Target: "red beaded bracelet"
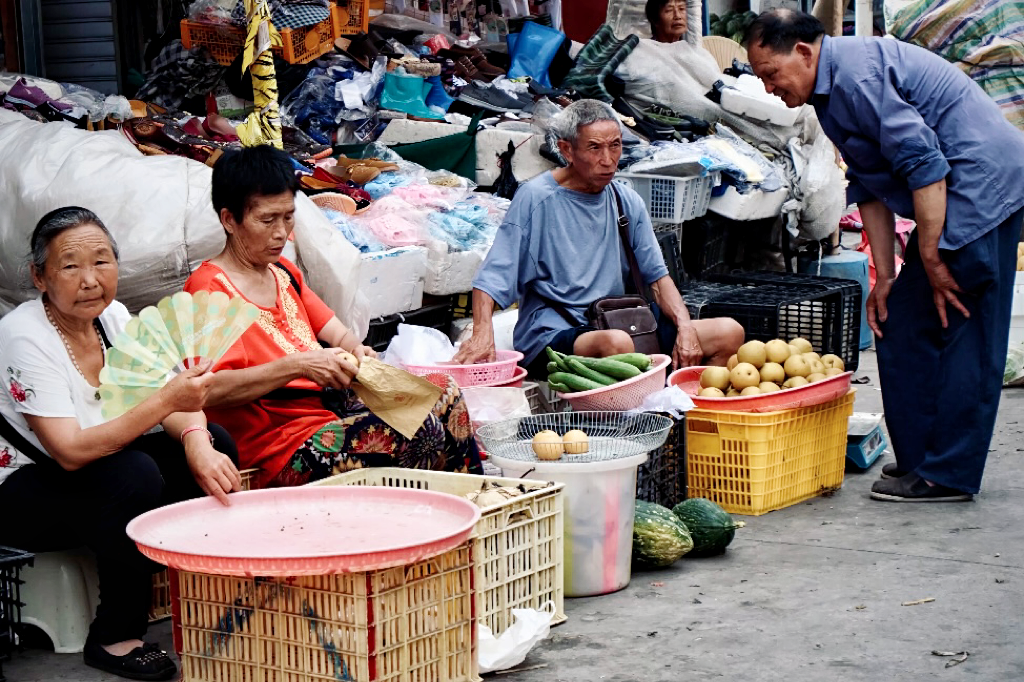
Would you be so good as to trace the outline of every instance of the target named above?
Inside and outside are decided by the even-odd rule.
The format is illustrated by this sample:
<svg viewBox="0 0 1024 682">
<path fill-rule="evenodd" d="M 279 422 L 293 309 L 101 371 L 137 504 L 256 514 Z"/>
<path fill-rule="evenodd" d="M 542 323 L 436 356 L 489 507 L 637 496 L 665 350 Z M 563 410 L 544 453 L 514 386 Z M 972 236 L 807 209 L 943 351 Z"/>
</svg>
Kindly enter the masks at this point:
<svg viewBox="0 0 1024 682">
<path fill-rule="evenodd" d="M 179 437 L 180 441 L 184 444 L 184 439 L 186 435 L 192 432 L 197 431 L 205 431 L 209 438 L 211 443 L 213 443 L 213 436 L 211 432 L 204 426 L 196 425 L 191 425 L 193 426 L 186 427 L 181 433 Z"/>
</svg>

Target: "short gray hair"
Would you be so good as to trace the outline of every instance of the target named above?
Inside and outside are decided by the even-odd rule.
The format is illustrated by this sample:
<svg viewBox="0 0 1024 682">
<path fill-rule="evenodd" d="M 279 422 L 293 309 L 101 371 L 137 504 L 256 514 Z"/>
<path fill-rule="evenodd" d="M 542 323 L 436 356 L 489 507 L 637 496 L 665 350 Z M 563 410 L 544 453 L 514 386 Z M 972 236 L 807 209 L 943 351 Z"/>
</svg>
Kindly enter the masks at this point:
<svg viewBox="0 0 1024 682">
<path fill-rule="evenodd" d="M 115 240 L 107 228 L 95 213 L 87 209 L 76 206 L 68 206 L 51 211 L 42 217 L 37 224 L 31 236 L 30 243 L 32 264 L 37 273 L 41 273 L 45 267 L 49 252 L 49 246 L 60 234 L 80 226 L 92 224 L 97 226 L 106 236 L 109 241 L 116 261 L 119 257 L 119 251 Z"/>
<path fill-rule="evenodd" d="M 558 140 L 564 140 L 575 146 L 578 139 L 580 129 L 585 126 L 602 121 L 612 121 L 619 125 L 619 119 L 616 113 L 608 104 L 592 99 L 582 99 L 571 104 L 550 120 L 549 128 Z"/>
</svg>

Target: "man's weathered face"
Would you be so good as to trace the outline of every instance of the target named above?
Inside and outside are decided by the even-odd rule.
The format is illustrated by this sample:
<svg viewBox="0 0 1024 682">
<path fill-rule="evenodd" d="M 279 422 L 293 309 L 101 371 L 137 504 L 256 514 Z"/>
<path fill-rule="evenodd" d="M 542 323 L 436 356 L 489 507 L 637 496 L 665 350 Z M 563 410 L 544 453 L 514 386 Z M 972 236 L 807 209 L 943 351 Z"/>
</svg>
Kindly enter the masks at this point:
<svg viewBox="0 0 1024 682">
<path fill-rule="evenodd" d="M 615 121 L 603 120 L 581 127 L 575 145 L 562 141 L 559 146 L 566 160 L 570 162 L 576 173 L 590 186 L 602 188 L 611 182 L 615 175 L 622 152 L 622 142 L 619 124 Z"/>
<path fill-rule="evenodd" d="M 748 49 L 748 55 L 754 74 L 764 82 L 766 91 L 780 97 L 788 107 L 795 108 L 807 103 L 813 94 L 817 73 L 817 52 L 811 44 L 798 42 L 789 53 L 777 52 L 768 47 L 760 46 L 755 39 Z"/>
</svg>

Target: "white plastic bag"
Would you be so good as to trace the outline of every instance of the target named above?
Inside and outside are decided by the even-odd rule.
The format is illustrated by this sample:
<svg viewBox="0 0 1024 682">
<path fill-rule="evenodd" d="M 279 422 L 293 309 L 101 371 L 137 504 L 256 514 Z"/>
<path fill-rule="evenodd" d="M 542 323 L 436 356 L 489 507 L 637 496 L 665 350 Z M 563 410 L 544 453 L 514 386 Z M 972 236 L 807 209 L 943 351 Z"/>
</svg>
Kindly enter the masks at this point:
<svg viewBox="0 0 1024 682">
<path fill-rule="evenodd" d="M 686 411 L 694 408 L 695 406 L 690 396 L 677 386 L 669 386 L 656 392 L 647 395 L 639 407 L 629 411 L 631 413 L 654 412 L 670 414 L 675 420 L 683 417 Z"/>
<path fill-rule="evenodd" d="M 508 669 L 521 663 L 532 648 L 549 634 L 551 621 L 555 611 L 553 602 L 549 601 L 540 610 L 528 609 L 511 609 L 515 622 L 496 639 L 488 626 L 482 624 L 478 626 L 479 642 L 479 663 L 480 673 L 485 673 Z"/>
<path fill-rule="evenodd" d="M 433 365 L 444 362 L 449 362 L 455 354 L 455 350 L 449 338 L 442 331 L 432 328 L 413 325 L 399 324 L 398 333 L 391 341 L 385 354 L 385 362 L 399 368 L 403 368 L 410 365 Z"/>
<path fill-rule="evenodd" d="M 1006 386 L 1019 386 L 1024 385 L 1024 344 L 1019 344 L 1009 348 L 1008 355 L 1005 365 L 1005 369 L 1003 377 L 1003 384 Z"/>
</svg>

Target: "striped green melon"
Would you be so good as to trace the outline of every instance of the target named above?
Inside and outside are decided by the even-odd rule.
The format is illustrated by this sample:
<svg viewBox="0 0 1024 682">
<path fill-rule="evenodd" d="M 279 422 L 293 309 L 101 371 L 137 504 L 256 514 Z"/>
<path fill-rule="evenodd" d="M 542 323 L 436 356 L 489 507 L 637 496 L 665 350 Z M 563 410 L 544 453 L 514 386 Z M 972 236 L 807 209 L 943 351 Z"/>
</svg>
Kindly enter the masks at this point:
<svg viewBox="0 0 1024 682">
<path fill-rule="evenodd" d="M 709 556 L 723 553 L 734 537 L 735 529 L 744 527 L 745 523 L 741 521 L 734 521 L 728 513 L 712 501 L 702 498 L 692 498 L 677 504 L 672 511 L 686 526 L 690 533 L 694 546 L 690 556 Z"/>
<path fill-rule="evenodd" d="M 638 568 L 655 568 L 669 566 L 693 548 L 693 542 L 685 525 L 667 508 L 653 503 L 637 500 L 635 509 L 633 533 L 633 564 Z"/>
</svg>

